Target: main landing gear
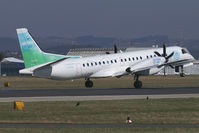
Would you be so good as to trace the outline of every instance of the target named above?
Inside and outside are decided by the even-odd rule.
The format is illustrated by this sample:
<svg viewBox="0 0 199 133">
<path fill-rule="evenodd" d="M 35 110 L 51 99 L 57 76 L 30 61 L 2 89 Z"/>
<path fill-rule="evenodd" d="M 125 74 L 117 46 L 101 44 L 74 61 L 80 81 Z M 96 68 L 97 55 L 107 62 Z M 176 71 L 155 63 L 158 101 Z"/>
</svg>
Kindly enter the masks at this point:
<svg viewBox="0 0 199 133">
<path fill-rule="evenodd" d="M 142 88 L 142 83 L 143 82 L 139 81 L 139 75 L 135 75 L 134 78 L 135 79 L 134 86 L 136 88 Z"/>
<path fill-rule="evenodd" d="M 93 82 L 88 78 L 87 78 L 85 83 L 85 87 L 90 88 L 94 87 L 93 86 Z"/>
</svg>

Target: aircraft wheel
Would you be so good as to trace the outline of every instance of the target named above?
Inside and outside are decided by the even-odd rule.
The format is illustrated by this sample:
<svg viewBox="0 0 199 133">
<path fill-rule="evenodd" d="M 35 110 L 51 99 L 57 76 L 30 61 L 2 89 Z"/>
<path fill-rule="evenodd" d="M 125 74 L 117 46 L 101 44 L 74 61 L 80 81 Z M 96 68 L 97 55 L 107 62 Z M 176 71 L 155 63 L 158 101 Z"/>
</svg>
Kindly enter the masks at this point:
<svg viewBox="0 0 199 133">
<path fill-rule="evenodd" d="M 185 74 L 184 73 L 180 73 L 180 77 L 185 77 Z"/>
<path fill-rule="evenodd" d="M 142 82 L 138 80 L 134 82 L 134 87 L 137 88 L 142 88 Z"/>
<path fill-rule="evenodd" d="M 91 80 L 87 80 L 85 83 L 85 86 L 89 88 L 92 88 L 93 86 L 93 82 Z"/>
</svg>

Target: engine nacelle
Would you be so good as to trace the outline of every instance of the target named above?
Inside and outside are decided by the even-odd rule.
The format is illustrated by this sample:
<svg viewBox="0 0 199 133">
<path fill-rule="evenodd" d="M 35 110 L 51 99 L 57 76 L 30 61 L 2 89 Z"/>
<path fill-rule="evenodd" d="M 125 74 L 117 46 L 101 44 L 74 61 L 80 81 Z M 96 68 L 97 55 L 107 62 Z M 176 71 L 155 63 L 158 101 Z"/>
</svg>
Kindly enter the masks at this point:
<svg viewBox="0 0 199 133">
<path fill-rule="evenodd" d="M 149 75 L 153 75 L 156 74 L 161 71 L 164 67 L 165 66 L 163 66 L 159 68 L 157 67 L 151 68 L 149 71 Z"/>
</svg>

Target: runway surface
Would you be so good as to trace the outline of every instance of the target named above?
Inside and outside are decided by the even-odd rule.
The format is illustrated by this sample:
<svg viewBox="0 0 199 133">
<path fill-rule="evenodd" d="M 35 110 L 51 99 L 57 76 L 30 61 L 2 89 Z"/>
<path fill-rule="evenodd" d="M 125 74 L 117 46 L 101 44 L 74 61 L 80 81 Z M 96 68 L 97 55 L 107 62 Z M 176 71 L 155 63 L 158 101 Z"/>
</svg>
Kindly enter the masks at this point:
<svg viewBox="0 0 199 133">
<path fill-rule="evenodd" d="M 125 88 L 121 88 L 103 89 L 50 89 L 36 90 L 38 89 L 32 90 L 11 90 L 1 89 L 0 92 L 0 98 L 7 97 L 33 97 L 52 96 L 104 96 L 123 95 L 160 95 L 179 94 L 199 94 L 199 87 L 183 87 L 181 88 L 143 88 L 139 89 Z"/>
<path fill-rule="evenodd" d="M 199 125 L 195 124 L 71 124 L 63 123 L 59 124 L 55 123 L 46 124 L 36 123 L 29 124 L 21 123 L 19 124 L 15 123 L 17 124 L 0 124 L 0 128 L 199 128 Z"/>
<path fill-rule="evenodd" d="M 50 89 L 36 90 L 38 89 L 32 90 L 9 90 L 1 89 L 0 92 L 0 102 L 9 102 L 18 101 L 31 102 L 52 101 L 78 101 L 99 100 L 114 100 L 135 99 L 144 99 L 148 97 L 148 98 L 152 99 L 171 98 L 199 98 L 199 87 L 191 87 L 185 88 L 148 88 L 136 89 L 126 88 L 98 89 Z"/>
</svg>

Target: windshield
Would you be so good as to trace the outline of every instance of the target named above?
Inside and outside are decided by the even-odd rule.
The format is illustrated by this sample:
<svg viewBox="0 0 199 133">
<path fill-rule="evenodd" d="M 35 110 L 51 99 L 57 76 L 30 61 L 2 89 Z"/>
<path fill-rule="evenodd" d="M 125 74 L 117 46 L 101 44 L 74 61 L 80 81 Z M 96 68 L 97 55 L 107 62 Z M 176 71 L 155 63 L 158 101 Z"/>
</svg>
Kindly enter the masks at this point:
<svg viewBox="0 0 199 133">
<path fill-rule="evenodd" d="M 183 48 L 182 50 L 181 48 L 182 54 L 190 53 L 188 51 L 188 50 Z"/>
</svg>

